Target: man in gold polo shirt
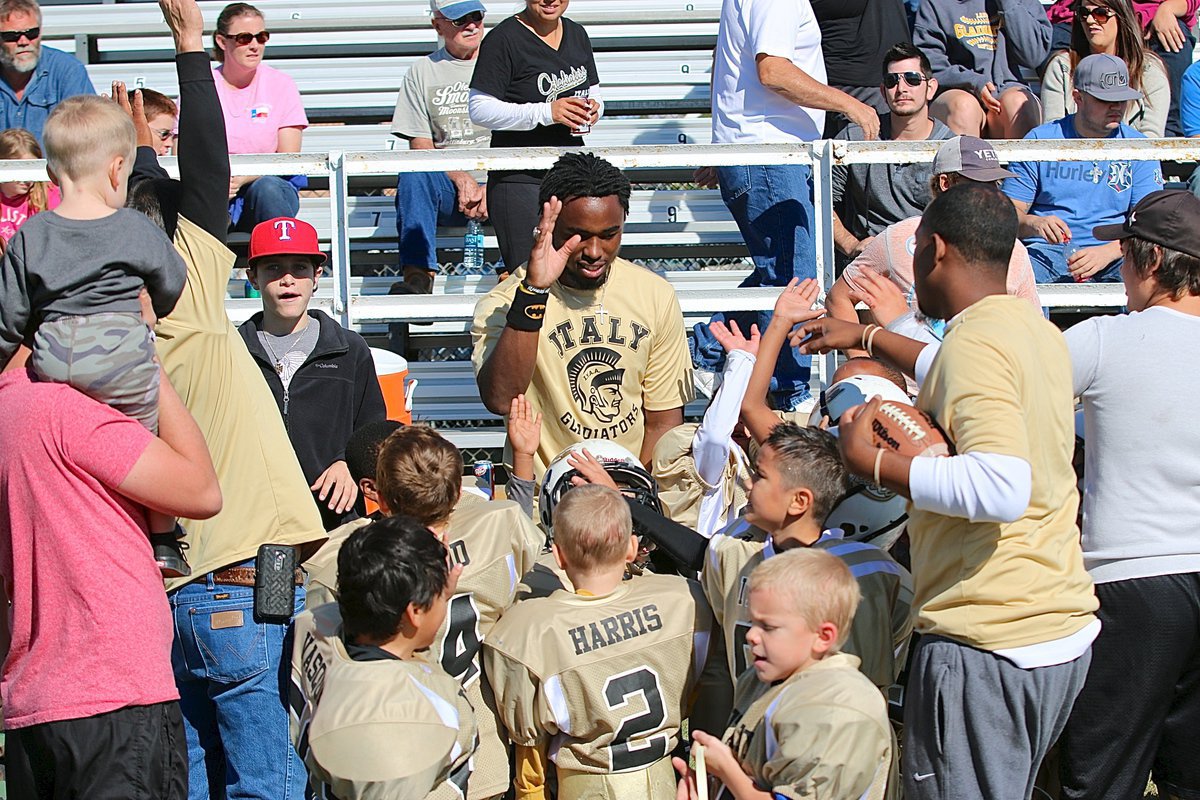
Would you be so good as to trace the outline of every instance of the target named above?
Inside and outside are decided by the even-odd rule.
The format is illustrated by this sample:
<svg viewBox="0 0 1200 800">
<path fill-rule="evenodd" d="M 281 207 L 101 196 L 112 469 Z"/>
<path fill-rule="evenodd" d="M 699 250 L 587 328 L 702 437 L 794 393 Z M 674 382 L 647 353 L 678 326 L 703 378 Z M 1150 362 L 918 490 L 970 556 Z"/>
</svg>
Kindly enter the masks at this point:
<svg viewBox="0 0 1200 800">
<path fill-rule="evenodd" d="M 477 302 L 472 330 L 474 366 L 481 398 L 493 413 L 507 415 L 514 397 L 523 393 L 544 420 L 534 468 L 538 476 L 563 449 L 584 439 L 611 439 L 637 455 L 643 464 L 649 464 L 660 436 L 683 421 L 683 406 L 693 398 L 691 363 L 679 304 L 671 285 L 651 271 L 617 257 L 630 196 L 630 182 L 616 167 L 588 153 L 568 153 L 559 159 L 540 185 L 543 212 L 529 261 Z"/>
<path fill-rule="evenodd" d="M 970 184 L 953 187 L 928 206 L 916 235 L 915 277 L 922 313 L 948 322 L 941 347 L 835 320 L 819 320 L 802 326 L 794 337 L 814 336 L 802 348 L 810 353 L 859 346 L 866 332 L 875 352 L 916 377 L 921 387 L 917 405 L 937 420 L 957 448 L 950 458 L 910 458 L 874 447 L 870 428 L 880 403 L 874 400 L 840 425 L 842 455 L 850 470 L 909 497 L 917 630 L 923 634 L 910 673 L 905 708 L 904 784 L 908 799 L 1030 798 L 1041 761 L 1062 730 L 1088 671 L 1091 644 L 1099 632 L 1093 583 L 1084 568 L 1076 518 L 1078 498 L 1071 461 L 1074 441 L 1072 372 L 1064 337 L 1026 301 L 1005 295 L 1005 275 L 1018 223 L 1005 198 L 990 186 Z"/>
</svg>

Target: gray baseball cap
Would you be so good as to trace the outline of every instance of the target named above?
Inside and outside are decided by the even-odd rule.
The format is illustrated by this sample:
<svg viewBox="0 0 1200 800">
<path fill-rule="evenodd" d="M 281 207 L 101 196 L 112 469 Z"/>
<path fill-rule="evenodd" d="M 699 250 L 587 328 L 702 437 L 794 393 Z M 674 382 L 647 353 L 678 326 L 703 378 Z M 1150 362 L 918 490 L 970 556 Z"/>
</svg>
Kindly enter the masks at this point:
<svg viewBox="0 0 1200 800">
<path fill-rule="evenodd" d="M 981 182 L 994 181 L 1015 177 L 1014 173 L 1000 167 L 996 152 L 988 142 L 974 136 L 958 136 L 947 140 L 940 146 L 935 156 L 932 167 L 932 174 L 957 173 L 968 179 Z"/>
<path fill-rule="evenodd" d="M 1082 59 L 1076 66 L 1073 77 L 1074 88 L 1097 99 L 1108 102 L 1135 100 L 1143 97 L 1142 93 L 1130 86 L 1128 67 L 1123 60 L 1111 54 L 1093 54 Z"/>
</svg>

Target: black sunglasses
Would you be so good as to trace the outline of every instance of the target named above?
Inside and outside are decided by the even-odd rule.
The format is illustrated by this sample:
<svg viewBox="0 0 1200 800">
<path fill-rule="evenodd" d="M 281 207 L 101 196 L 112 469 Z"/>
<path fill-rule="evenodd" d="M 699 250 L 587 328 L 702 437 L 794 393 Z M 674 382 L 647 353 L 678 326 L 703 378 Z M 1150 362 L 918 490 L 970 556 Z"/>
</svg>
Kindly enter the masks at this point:
<svg viewBox="0 0 1200 800">
<path fill-rule="evenodd" d="M 902 78 L 908 87 L 918 87 L 929 78 L 919 72 L 911 71 L 901 73 L 886 73 L 883 78 L 883 84 L 886 88 L 891 89 L 895 88 L 899 83 Z"/>
<path fill-rule="evenodd" d="M 482 23 L 484 16 L 483 12 L 476 11 L 458 18 L 452 19 L 442 16 L 438 18 L 450 22 L 455 28 L 464 28 L 473 23 L 477 24 Z"/>
<path fill-rule="evenodd" d="M 1077 12 L 1084 18 L 1089 17 L 1098 24 L 1103 25 L 1116 16 L 1115 11 L 1103 6 L 1097 6 L 1090 9 L 1080 6 Z"/>
<path fill-rule="evenodd" d="M 11 31 L 0 31 L 0 40 L 6 43 L 18 43 L 22 37 L 32 41 L 40 38 L 40 27 L 36 27 L 25 30 Z"/>
<path fill-rule="evenodd" d="M 235 42 L 239 46 L 245 46 L 249 45 L 251 41 L 257 40 L 258 44 L 266 44 L 270 38 L 270 33 L 265 30 L 256 34 L 247 32 L 232 35 L 223 33 L 222 36 Z"/>
</svg>

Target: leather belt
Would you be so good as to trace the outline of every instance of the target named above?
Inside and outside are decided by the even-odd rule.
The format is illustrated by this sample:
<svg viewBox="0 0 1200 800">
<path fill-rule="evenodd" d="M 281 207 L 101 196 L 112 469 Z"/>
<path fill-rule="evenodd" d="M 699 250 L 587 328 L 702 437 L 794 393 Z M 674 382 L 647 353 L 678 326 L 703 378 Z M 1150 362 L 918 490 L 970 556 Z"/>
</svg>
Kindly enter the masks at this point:
<svg viewBox="0 0 1200 800">
<path fill-rule="evenodd" d="M 214 583 L 254 588 L 256 582 L 256 568 L 250 567 L 230 567 L 212 574 Z M 302 586 L 304 582 L 304 572 L 298 567 L 295 571 L 294 581 L 296 586 Z"/>
</svg>

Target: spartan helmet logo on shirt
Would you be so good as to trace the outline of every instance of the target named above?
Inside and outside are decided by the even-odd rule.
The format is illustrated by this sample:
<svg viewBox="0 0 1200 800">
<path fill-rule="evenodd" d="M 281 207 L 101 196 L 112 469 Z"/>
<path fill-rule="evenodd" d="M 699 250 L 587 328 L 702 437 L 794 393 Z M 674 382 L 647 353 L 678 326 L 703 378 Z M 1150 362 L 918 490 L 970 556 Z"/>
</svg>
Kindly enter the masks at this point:
<svg viewBox="0 0 1200 800">
<path fill-rule="evenodd" d="M 608 424 L 620 415 L 624 369 L 617 367 L 620 357 L 618 353 L 606 347 L 589 347 L 576 354 L 567 364 L 567 373 L 573 398 L 582 412 L 589 414 L 601 423 Z"/>
</svg>

